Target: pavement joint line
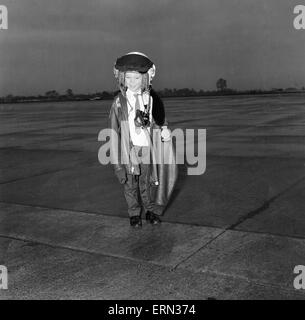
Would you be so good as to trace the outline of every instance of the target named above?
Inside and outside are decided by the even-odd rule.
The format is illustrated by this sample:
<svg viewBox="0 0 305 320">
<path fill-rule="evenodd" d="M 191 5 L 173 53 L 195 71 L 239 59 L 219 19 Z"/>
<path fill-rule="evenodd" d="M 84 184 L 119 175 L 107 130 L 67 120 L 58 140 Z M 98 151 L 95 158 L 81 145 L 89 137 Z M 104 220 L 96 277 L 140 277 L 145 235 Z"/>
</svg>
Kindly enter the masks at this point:
<svg viewBox="0 0 305 320">
<path fill-rule="evenodd" d="M 294 236 L 287 234 L 274 233 L 263 231 L 250 230 L 239 228 L 241 229 L 226 229 L 226 231 L 237 232 L 251 233 L 252 234 L 264 235 L 272 237 L 286 238 L 298 240 L 305 240 L 305 236 L 301 236 L 293 235 Z"/>
<path fill-rule="evenodd" d="M 250 219 L 264 211 L 268 208 L 271 203 L 288 191 L 299 183 L 305 180 L 305 176 L 304 176 L 300 179 L 299 179 L 295 182 L 271 198 L 267 201 L 263 203 L 263 205 L 256 209 L 239 218 L 237 222 L 227 227 L 221 232 L 216 236 L 210 240 L 201 247 L 187 257 L 182 260 L 172 268 L 173 270 L 177 269 L 180 265 L 184 263 L 200 251 L 208 246 L 213 242 L 223 235 L 228 231 L 242 232 L 246 232 L 244 231 L 236 230 L 235 228 L 246 220 Z M 287 238 L 291 238 L 293 237 L 281 236 Z M 247 231 L 247 233 L 252 233 L 249 231 Z M 267 234 L 265 233 L 260 233 L 263 234 Z M 271 235 L 270 232 L 269 235 Z"/>
<path fill-rule="evenodd" d="M 50 171 L 46 171 L 41 173 L 39 173 L 25 177 L 18 178 L 13 180 L 4 181 L 0 182 L 0 185 L 8 184 L 11 183 L 24 180 L 31 178 L 36 177 L 47 174 L 54 173 L 67 170 L 82 167 L 84 166 L 81 164 L 79 165 L 66 167 L 59 169 Z M 97 164 L 93 163 L 88 167 L 92 167 L 96 165 Z M 83 161 L 85 160 L 80 160 Z"/>
<path fill-rule="evenodd" d="M 174 225 L 191 226 L 207 228 L 223 230 L 223 234 L 228 231 L 235 232 L 240 232 L 252 234 L 266 235 L 272 237 L 276 237 L 293 239 L 298 240 L 305 240 L 305 237 L 299 236 L 295 236 L 282 234 L 259 231 L 248 230 L 238 229 L 230 229 L 230 226 L 225 227 L 210 225 L 201 224 L 195 223 L 173 222 L 169 221 L 163 221 L 164 224 Z M 39 208 L 43 210 L 55 210 L 68 212 L 75 213 L 80 213 L 95 216 L 101 216 L 105 218 L 111 217 L 115 218 L 124 219 L 128 220 L 130 218 L 115 215 L 102 213 L 98 212 L 93 212 L 81 210 L 72 209 L 64 208 L 60 208 L 45 206 L 40 206 L 28 204 L 19 203 L 4 201 L 0 201 L 0 204 L 6 204 L 26 207 Z"/>
<path fill-rule="evenodd" d="M 13 183 L 19 181 L 27 180 L 28 179 L 45 175 L 59 172 L 74 168 L 82 167 L 84 166 L 81 165 L 77 166 L 72 166 L 66 167 L 59 169 L 55 170 L 47 171 L 40 173 L 39 173 L 25 177 L 23 177 L 11 180 L 5 181 L 0 182 L 0 185 L 3 185 Z"/>
<path fill-rule="evenodd" d="M 59 149 L 37 149 L 33 148 L 29 149 L 22 147 L 0 147 L 0 151 L 10 150 L 15 151 L 21 151 L 38 152 L 44 152 L 44 151 L 62 153 L 88 153 L 82 150 L 75 150 L 67 149 L 63 150 Z"/>
<path fill-rule="evenodd" d="M 251 211 L 250 211 L 243 216 L 240 217 L 237 221 L 227 228 L 227 230 L 234 230 L 234 229 L 245 221 L 254 217 L 260 214 L 269 208 L 270 204 L 271 204 L 280 197 L 284 194 L 289 191 L 301 182 L 305 180 L 305 176 L 302 177 L 277 194 L 266 201 L 259 207 Z"/>
<path fill-rule="evenodd" d="M 80 213 L 95 216 L 97 216 L 112 217 L 124 219 L 128 219 L 128 217 L 115 216 L 110 214 L 104 214 L 99 212 L 95 212 L 80 210 L 64 208 L 54 207 L 37 205 L 20 203 L 5 201 L 0 201 L 0 204 L 6 204 L 19 206 L 36 208 L 39 209 L 48 210 L 67 211 L 73 213 Z"/>
<path fill-rule="evenodd" d="M 124 217 L 116 215 L 102 213 L 100 212 L 94 212 L 90 211 L 80 210 L 65 208 L 54 207 L 37 205 L 20 203 L 5 201 L 0 201 L 0 204 L 16 205 L 17 206 L 30 207 L 40 209 L 54 210 L 71 212 L 72 213 L 80 213 L 95 216 L 102 216 L 106 218 L 109 217 L 124 219 L 129 220 L 129 217 Z M 163 221 L 163 223 L 165 223 L 175 225 L 184 225 L 189 226 L 202 227 L 214 229 L 224 229 L 223 227 L 213 226 L 198 224 L 192 224 L 188 223 L 178 222 Z"/>
<path fill-rule="evenodd" d="M 29 134 L 37 132 L 40 133 L 43 131 L 46 131 L 46 129 L 36 129 L 26 130 L 27 129 L 20 131 L 8 132 L 4 133 L 0 133 L 0 137 L 2 137 L 14 135 L 20 135 L 29 133 Z M 58 129 L 58 127 L 51 127 L 53 128 L 49 128 L 52 129 Z"/>
<path fill-rule="evenodd" d="M 216 236 L 210 240 L 190 255 L 182 260 L 173 267 L 170 269 L 174 270 L 178 268 L 181 264 L 185 262 L 201 250 L 206 247 L 218 238 L 228 231 L 243 232 L 245 231 L 236 230 L 235 228 L 246 220 L 252 218 L 258 214 L 266 210 L 269 206 L 269 205 L 286 192 L 288 191 L 299 183 L 305 179 L 305 177 L 302 177 L 302 178 L 298 180 L 294 183 L 267 201 L 260 207 L 248 213 L 244 216 L 240 218 L 237 222 L 227 227 L 221 232 Z M 78 212 L 90 214 L 94 215 L 98 215 L 98 214 L 90 212 L 78 211 L 76 212 Z M 59 208 L 58 210 L 62 210 L 75 212 L 75 210 L 69 210 L 61 209 Z M 50 208 L 48 209 L 53 209 L 57 210 L 55 208 Z M 108 215 L 101 214 L 100 215 L 106 216 Z M 252 232 L 246 231 L 250 234 Z M 35 207 L 39 207 L 37 206 L 32 206 Z"/>
<path fill-rule="evenodd" d="M 89 254 L 99 256 L 110 257 L 119 259 L 126 260 L 138 263 L 148 264 L 168 268 L 170 272 L 171 270 L 171 266 L 169 265 L 164 264 L 156 262 L 133 258 L 116 254 L 111 254 L 96 252 L 98 251 L 81 249 L 72 246 L 58 245 L 53 244 L 47 241 L 39 241 L 34 239 L 29 239 L 22 237 L 10 236 L 8 235 L 0 234 L 0 238 L 10 239 L 15 241 L 19 241 L 41 245 L 47 246 L 51 248 L 71 251 L 85 254 Z"/>
<path fill-rule="evenodd" d="M 49 247 L 54 249 L 67 250 L 80 253 L 94 255 L 100 257 L 102 256 L 107 257 L 125 260 L 143 264 L 152 265 L 168 269 L 171 273 L 178 269 L 173 270 L 170 266 L 159 263 L 139 259 L 135 259 L 123 256 L 117 255 L 111 255 L 97 252 L 93 251 L 79 249 L 67 246 L 52 245 L 52 244 L 45 242 L 35 241 L 16 237 L 8 236 L 0 234 L 0 238 L 10 239 L 15 241 L 19 241 L 27 243 L 32 243 Z M 179 267 L 179 270 L 197 274 L 199 273 L 209 274 L 240 280 L 242 280 L 250 284 L 279 289 L 288 293 L 295 292 L 297 295 L 304 296 L 305 293 L 298 292 L 294 289 L 288 289 L 284 286 L 249 278 L 244 276 L 215 271 L 209 269 L 201 270 Z"/>
<path fill-rule="evenodd" d="M 74 135 L 78 135 L 80 134 L 85 137 L 86 136 L 94 136 L 95 134 L 96 133 L 86 132 L 80 132 L 82 133 L 74 132 L 61 132 L 57 133 L 51 132 L 51 133 L 46 130 L 31 130 L 23 132 L 7 133 L 0 133 L 0 138 L 5 137 L 3 136 L 25 135 L 29 134 L 30 135 L 44 136 L 48 136 L 58 134 L 67 134 L 72 136 Z M 60 128 L 51 128 L 51 130 L 58 129 L 62 129 Z"/>
<path fill-rule="evenodd" d="M 45 129 L 47 128 L 33 129 L 25 129 L 20 131 L 16 131 L 4 133 L 0 133 L 0 137 L 2 136 L 11 135 L 15 135 L 29 133 L 36 133 L 34 132 L 42 133 L 40 132 L 44 131 L 48 132 L 48 129 L 52 129 L 51 130 L 64 128 L 65 129 L 67 127 L 74 127 L 74 125 L 71 126 L 67 125 L 54 125 L 56 126 L 51 126 L 51 128 Z M 49 124 L 49 120 L 44 121 Z M 35 112 L 32 114 L 36 114 Z"/>
<path fill-rule="evenodd" d="M 13 147 L 7 147 L 1 148 L 0 146 L 0 152 L 3 151 L 7 150 L 18 151 L 40 152 L 50 152 L 66 154 L 76 153 L 81 154 L 92 154 L 97 155 L 97 153 L 96 151 L 88 150 L 82 150 L 64 149 L 51 149 L 47 148 L 43 149 L 32 149 Z M 94 163 L 101 165 L 98 160 Z M 86 160 L 90 158 L 88 157 L 85 158 L 87 159 L 83 159 L 81 160 Z"/>
<path fill-rule="evenodd" d="M 191 254 L 185 258 L 183 259 L 172 268 L 172 270 L 176 270 L 180 265 L 184 263 L 188 260 L 193 256 L 195 255 L 200 251 L 218 238 L 222 236 L 226 231 L 226 229 L 224 229 L 224 230 L 214 237 L 207 242 L 202 246 L 195 251 Z"/>
</svg>

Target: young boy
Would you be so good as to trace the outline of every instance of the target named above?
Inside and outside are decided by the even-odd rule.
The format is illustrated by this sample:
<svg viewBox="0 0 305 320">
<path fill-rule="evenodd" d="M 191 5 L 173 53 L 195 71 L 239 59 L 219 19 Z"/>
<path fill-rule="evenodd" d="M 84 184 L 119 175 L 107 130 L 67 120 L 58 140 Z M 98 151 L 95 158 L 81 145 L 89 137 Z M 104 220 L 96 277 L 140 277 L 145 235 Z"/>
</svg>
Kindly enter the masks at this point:
<svg viewBox="0 0 305 320">
<path fill-rule="evenodd" d="M 124 185 L 124 193 L 128 208 L 131 226 L 137 228 L 142 226 L 141 216 L 142 208 L 146 211 L 146 220 L 153 225 L 161 224 L 160 217 L 172 191 L 177 177 L 177 168 L 175 164 L 166 170 L 161 168 L 162 164 L 156 164 L 156 150 L 153 146 L 153 131 L 157 129 L 160 133 L 159 140 L 163 143 L 170 141 L 170 132 L 167 128 L 167 123 L 163 104 L 161 100 L 151 88 L 151 82 L 155 74 L 155 66 L 151 60 L 143 54 L 138 52 L 132 52 L 117 59 L 114 69 L 114 73 L 119 85 L 120 92 L 114 99 L 110 112 L 110 126 L 118 139 L 111 139 L 111 155 L 115 173 L 120 183 Z M 152 184 L 157 188 L 153 198 L 152 194 Z"/>
</svg>

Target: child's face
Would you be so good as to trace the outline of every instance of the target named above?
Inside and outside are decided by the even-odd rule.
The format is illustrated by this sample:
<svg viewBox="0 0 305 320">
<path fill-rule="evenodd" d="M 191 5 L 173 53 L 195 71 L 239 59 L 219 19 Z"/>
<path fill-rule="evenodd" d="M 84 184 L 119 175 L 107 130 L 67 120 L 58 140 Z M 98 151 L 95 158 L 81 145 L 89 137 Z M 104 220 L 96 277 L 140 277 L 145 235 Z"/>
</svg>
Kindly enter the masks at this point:
<svg viewBox="0 0 305 320">
<path fill-rule="evenodd" d="M 134 71 L 127 71 L 125 75 L 125 83 L 129 90 L 136 92 L 140 90 L 142 83 L 142 74 L 138 72 Z"/>
</svg>

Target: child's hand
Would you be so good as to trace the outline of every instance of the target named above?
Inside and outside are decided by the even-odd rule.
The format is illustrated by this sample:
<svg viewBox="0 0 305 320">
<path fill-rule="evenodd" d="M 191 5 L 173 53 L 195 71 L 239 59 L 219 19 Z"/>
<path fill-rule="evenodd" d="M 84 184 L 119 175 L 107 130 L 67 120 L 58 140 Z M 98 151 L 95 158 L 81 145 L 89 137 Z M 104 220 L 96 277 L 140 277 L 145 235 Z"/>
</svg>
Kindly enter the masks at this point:
<svg viewBox="0 0 305 320">
<path fill-rule="evenodd" d="M 161 138 L 163 142 L 169 141 L 171 137 L 171 131 L 166 127 L 168 126 L 163 126 L 161 130 Z"/>
<path fill-rule="evenodd" d="M 125 184 L 127 180 L 127 177 L 125 169 L 121 169 L 115 172 L 115 173 L 120 183 L 121 184 Z"/>
</svg>

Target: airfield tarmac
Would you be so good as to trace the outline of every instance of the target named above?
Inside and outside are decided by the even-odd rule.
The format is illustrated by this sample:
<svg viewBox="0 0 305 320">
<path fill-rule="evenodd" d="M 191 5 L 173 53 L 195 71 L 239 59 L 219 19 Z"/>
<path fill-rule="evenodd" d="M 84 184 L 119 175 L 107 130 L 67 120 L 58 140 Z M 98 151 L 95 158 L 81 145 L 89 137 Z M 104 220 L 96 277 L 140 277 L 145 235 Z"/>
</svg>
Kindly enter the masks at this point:
<svg viewBox="0 0 305 320">
<path fill-rule="evenodd" d="M 207 129 L 206 172 L 199 176 L 187 176 L 187 165 L 179 165 L 179 176 L 172 200 L 164 215 L 162 225 L 155 228 L 144 223 L 142 230 L 136 231 L 130 228 L 122 187 L 118 184 L 111 167 L 100 165 L 97 155 L 102 143 L 97 140 L 100 130 L 108 126 L 108 115 L 111 101 L 11 104 L 0 104 L 0 263 L 9 269 L 9 289 L 0 291 L 0 299 L 246 299 L 305 299 L 305 290 L 294 288 L 294 267 L 305 263 L 305 95 L 279 95 L 165 99 L 166 110 L 171 129 Z"/>
</svg>

